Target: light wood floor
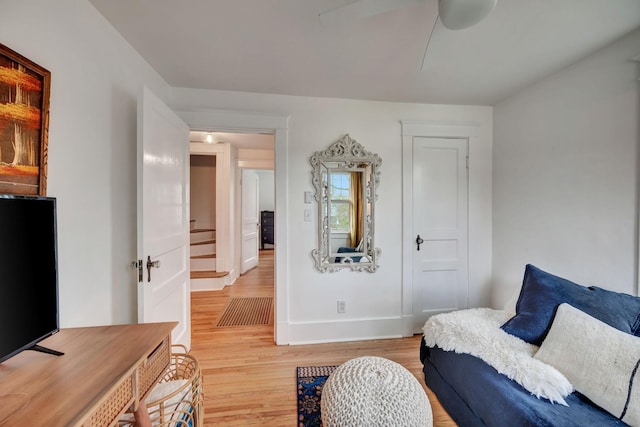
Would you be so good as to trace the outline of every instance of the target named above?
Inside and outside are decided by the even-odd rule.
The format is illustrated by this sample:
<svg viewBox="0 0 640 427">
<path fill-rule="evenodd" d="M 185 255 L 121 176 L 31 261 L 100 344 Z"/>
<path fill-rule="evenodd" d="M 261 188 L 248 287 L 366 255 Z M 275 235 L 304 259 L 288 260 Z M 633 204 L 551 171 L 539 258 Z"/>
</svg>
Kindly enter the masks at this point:
<svg viewBox="0 0 640 427">
<path fill-rule="evenodd" d="M 384 357 L 401 364 L 413 373 L 426 390 L 429 397 L 434 415 L 434 426 L 450 427 L 456 425 L 445 412 L 431 391 L 426 388 L 419 358 L 420 336 L 409 338 L 295 346 L 276 346 L 274 342 L 273 325 L 216 328 L 216 323 L 230 297 L 273 297 L 273 251 L 260 251 L 260 266 L 237 279 L 235 284 L 220 291 L 192 293 L 192 353 L 200 362 L 204 379 L 205 401 L 205 425 L 228 426 L 297 426 L 296 366 L 311 366 L 338 365 L 352 358 L 366 355 Z"/>
</svg>

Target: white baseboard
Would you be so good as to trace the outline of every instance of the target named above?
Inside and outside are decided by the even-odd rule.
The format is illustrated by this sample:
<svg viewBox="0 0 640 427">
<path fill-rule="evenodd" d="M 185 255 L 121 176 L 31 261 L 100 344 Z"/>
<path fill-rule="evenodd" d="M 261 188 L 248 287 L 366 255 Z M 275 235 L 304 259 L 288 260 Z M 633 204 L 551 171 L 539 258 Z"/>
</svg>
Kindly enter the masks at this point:
<svg viewBox="0 0 640 427">
<path fill-rule="evenodd" d="M 289 324 L 288 322 L 277 322 L 275 326 L 275 339 L 276 345 L 287 345 L 290 343 Z"/>
<path fill-rule="evenodd" d="M 300 323 L 290 322 L 288 326 L 289 344 L 296 345 L 336 342 L 370 340 L 392 338 L 401 338 L 403 335 L 403 320 L 399 318 L 384 318 L 354 319 L 342 321 L 312 322 L 308 322 Z"/>
<path fill-rule="evenodd" d="M 404 337 L 409 337 L 413 335 L 414 334 L 413 327 L 413 315 L 404 315 L 402 319 L 402 333 Z"/>
<path fill-rule="evenodd" d="M 209 291 L 222 290 L 225 286 L 232 285 L 238 277 L 237 270 L 233 269 L 229 274 L 220 278 L 191 279 L 190 280 L 190 284 L 191 292 Z"/>
<path fill-rule="evenodd" d="M 191 279 L 190 284 L 191 292 L 211 291 L 218 290 L 222 290 L 226 286 L 224 283 L 223 278 L 207 278 L 203 279 Z"/>
</svg>

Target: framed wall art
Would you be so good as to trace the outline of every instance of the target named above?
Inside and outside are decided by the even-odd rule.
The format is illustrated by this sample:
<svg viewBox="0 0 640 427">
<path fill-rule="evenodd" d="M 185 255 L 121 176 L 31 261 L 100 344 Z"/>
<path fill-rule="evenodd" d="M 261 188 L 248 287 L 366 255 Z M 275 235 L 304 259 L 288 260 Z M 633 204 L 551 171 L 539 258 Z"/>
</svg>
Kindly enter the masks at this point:
<svg viewBox="0 0 640 427">
<path fill-rule="evenodd" d="M 5 46 L 0 43 L 0 194 L 46 195 L 49 104 L 51 73 L 42 67 Z"/>
</svg>

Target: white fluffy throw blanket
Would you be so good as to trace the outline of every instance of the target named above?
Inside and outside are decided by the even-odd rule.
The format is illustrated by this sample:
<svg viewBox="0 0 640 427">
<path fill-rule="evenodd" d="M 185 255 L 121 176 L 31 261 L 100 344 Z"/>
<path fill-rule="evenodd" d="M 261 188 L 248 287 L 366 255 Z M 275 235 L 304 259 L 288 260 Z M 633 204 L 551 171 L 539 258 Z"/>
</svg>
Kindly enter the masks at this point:
<svg viewBox="0 0 640 427">
<path fill-rule="evenodd" d="M 423 327 L 425 342 L 430 347 L 436 346 L 446 351 L 468 354 L 479 358 L 510 379 L 516 382 L 538 398 L 545 398 L 552 402 L 568 406 L 563 399 L 573 391 L 573 387 L 563 374 L 551 366 L 533 358 L 539 348 L 501 330 L 501 325 L 512 316 L 508 312 L 486 308 L 476 308 L 431 316 Z"/>
</svg>

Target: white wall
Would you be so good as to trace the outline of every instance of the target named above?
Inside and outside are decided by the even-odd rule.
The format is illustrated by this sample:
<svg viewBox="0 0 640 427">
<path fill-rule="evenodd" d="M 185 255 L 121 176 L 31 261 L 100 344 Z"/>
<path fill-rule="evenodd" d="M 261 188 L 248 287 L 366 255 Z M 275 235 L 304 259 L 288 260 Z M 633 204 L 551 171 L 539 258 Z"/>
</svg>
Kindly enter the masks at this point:
<svg viewBox="0 0 640 427">
<path fill-rule="evenodd" d="M 274 171 L 270 170 L 255 170 L 259 178 L 259 210 L 261 211 L 265 210 L 274 211 L 275 207 L 275 188 Z"/>
<path fill-rule="evenodd" d="M 274 149 L 238 149 L 238 167 L 248 169 L 274 169 Z"/>
<path fill-rule="evenodd" d="M 285 265 L 286 277 L 278 277 L 278 294 L 286 293 L 286 307 L 278 304 L 278 323 L 284 320 L 287 333 L 290 342 L 330 341 L 402 335 L 402 273 L 401 269 L 402 201 L 402 143 L 400 120 L 461 122 L 476 122 L 480 124 L 479 144 L 471 148 L 472 165 L 471 184 L 475 197 L 470 208 L 478 220 L 480 238 L 470 242 L 471 282 L 474 286 L 469 303 L 474 306 L 488 304 L 491 273 L 491 234 L 491 221 L 491 186 L 492 109 L 488 107 L 422 105 L 258 94 L 218 91 L 206 91 L 174 88 L 172 105 L 178 110 L 221 109 L 236 111 L 259 112 L 290 117 L 286 153 L 276 152 L 276 165 L 287 164 L 286 170 L 276 168 L 276 175 L 286 173 L 288 226 L 287 259 L 277 260 Z M 377 216 L 376 243 L 382 250 L 379 269 L 375 274 L 344 271 L 337 273 L 320 273 L 316 271 L 310 254 L 316 243 L 316 209 L 312 209 L 314 220 L 305 223 L 303 213 L 310 205 L 304 204 L 303 191 L 312 191 L 310 157 L 314 151 L 325 149 L 346 133 L 350 134 L 368 150 L 379 154 L 382 160 Z M 336 300 L 346 300 L 346 314 L 336 314 Z M 281 163 L 278 156 L 286 157 Z"/>
<path fill-rule="evenodd" d="M 130 263 L 136 256 L 136 180 L 136 100 L 140 85 L 144 83 L 166 100 L 170 88 L 138 55 L 88 2 L 83 0 L 34 0 L 4 1 L 0 2 L 0 42 L 52 72 L 49 138 L 48 195 L 58 198 L 60 309 L 61 326 L 66 327 L 132 322 L 136 320 L 136 283 Z"/>
<path fill-rule="evenodd" d="M 192 155 L 190 157 L 190 220 L 195 220 L 195 227 L 201 229 L 216 229 L 216 156 L 208 155 Z"/>
<path fill-rule="evenodd" d="M 520 287 L 525 263 L 532 263 L 550 272 L 583 284 L 591 284 L 631 294 L 636 294 L 635 274 L 637 256 L 638 154 L 640 113 L 637 78 L 640 74 L 638 65 L 629 60 L 640 53 L 640 30 L 564 70 L 534 85 L 496 106 L 494 112 L 494 236 L 493 263 L 494 279 L 493 304 L 499 306 Z"/>
</svg>

